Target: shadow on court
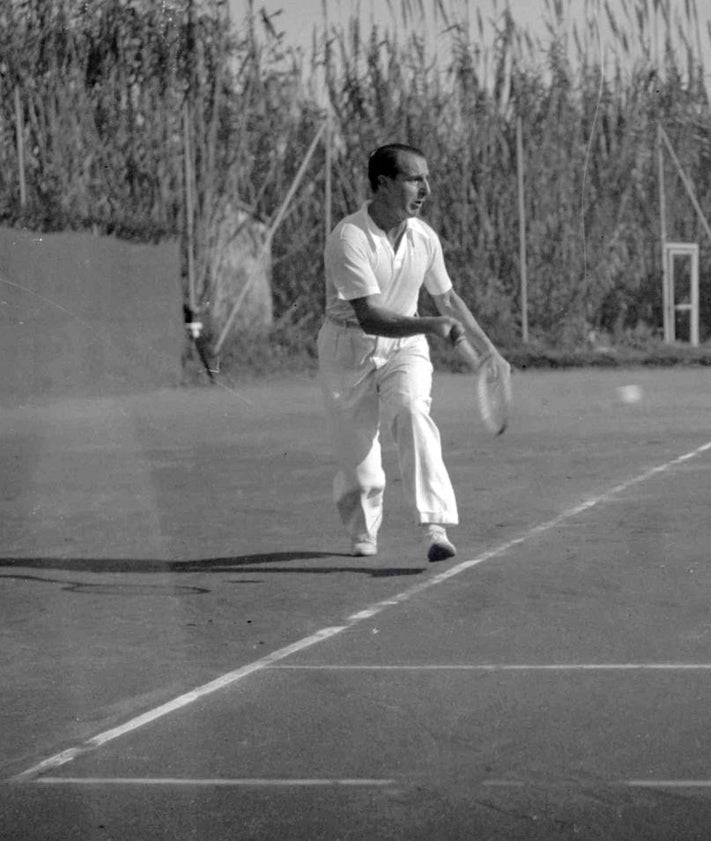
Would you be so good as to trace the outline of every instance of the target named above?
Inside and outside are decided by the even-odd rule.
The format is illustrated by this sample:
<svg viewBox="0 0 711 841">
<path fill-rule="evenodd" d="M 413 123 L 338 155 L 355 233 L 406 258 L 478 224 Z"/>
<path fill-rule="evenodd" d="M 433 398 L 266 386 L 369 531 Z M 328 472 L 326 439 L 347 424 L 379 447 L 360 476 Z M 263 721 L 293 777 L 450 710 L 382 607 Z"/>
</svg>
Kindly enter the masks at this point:
<svg viewBox="0 0 711 841">
<path fill-rule="evenodd" d="M 32 558 L 0 558 L 0 567 L 7 567 L 27 569 L 58 570 L 69 572 L 87 572 L 101 574 L 192 574 L 242 572 L 257 572 L 276 574 L 331 575 L 351 573 L 377 578 L 421 575 L 426 569 L 409 567 L 392 567 L 376 568 L 365 566 L 284 566 L 274 567 L 268 565 L 337 557 L 352 557 L 344 553 L 302 552 L 277 552 L 254 554 L 237 557 L 210 558 L 191 561 L 167 561 L 151 559 Z M 26 580 L 53 581 L 49 579 L 17 574 L 5 575 L 0 573 L 0 577 Z M 91 586 L 84 584 L 78 585 L 82 587 Z M 57 580 L 57 583 L 70 583 Z"/>
</svg>

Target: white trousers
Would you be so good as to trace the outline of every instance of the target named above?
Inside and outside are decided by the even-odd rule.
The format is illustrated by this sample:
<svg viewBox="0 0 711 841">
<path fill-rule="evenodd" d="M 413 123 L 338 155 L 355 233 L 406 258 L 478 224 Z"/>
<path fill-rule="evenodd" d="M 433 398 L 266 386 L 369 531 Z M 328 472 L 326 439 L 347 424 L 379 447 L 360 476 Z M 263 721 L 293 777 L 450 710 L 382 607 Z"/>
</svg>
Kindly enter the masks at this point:
<svg viewBox="0 0 711 841">
<path fill-rule="evenodd" d="M 458 514 L 454 492 L 442 456 L 440 434 L 430 415 L 432 370 L 427 341 L 423 335 L 399 339 L 369 336 L 357 327 L 345 327 L 326 320 L 318 336 L 319 371 L 328 424 L 339 468 L 334 480 L 334 501 L 350 539 L 376 538 L 383 516 L 383 499 L 386 482 L 381 460 L 380 429 L 381 417 L 390 427 L 396 446 L 405 497 L 418 523 L 458 524 Z"/>
</svg>

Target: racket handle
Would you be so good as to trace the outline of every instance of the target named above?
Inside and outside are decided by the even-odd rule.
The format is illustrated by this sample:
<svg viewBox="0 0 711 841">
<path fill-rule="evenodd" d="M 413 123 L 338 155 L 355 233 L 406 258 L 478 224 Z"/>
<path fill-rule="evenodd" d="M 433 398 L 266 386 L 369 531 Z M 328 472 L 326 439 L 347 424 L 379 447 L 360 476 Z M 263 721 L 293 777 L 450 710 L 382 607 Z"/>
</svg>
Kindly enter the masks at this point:
<svg viewBox="0 0 711 841">
<path fill-rule="evenodd" d="M 455 351 L 462 361 L 464 361 L 473 371 L 477 371 L 481 366 L 488 356 L 481 356 L 476 352 L 471 344 L 466 337 L 462 336 L 454 343 Z"/>
</svg>

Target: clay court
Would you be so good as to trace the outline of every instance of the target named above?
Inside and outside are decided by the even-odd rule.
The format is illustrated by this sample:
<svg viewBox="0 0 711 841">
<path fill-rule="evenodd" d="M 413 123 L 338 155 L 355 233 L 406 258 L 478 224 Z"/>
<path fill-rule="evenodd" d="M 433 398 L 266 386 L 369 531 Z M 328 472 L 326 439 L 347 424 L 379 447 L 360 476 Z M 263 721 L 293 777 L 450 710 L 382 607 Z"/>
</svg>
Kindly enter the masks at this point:
<svg viewBox="0 0 711 841">
<path fill-rule="evenodd" d="M 454 561 L 428 565 L 401 498 L 392 443 L 385 438 L 389 484 L 380 554 L 374 559 L 351 559 L 330 501 L 331 464 L 316 381 L 307 377 L 106 397 L 40 401 L 3 409 L 0 419 L 3 493 L 1 700 L 2 720 L 0 835 L 5 841 L 164 839 L 330 839 L 541 839 L 706 839 L 711 821 L 711 773 L 708 719 L 711 643 L 708 499 L 711 485 L 710 372 L 682 368 L 517 373 L 513 426 L 498 439 L 481 428 L 466 374 L 437 376 L 434 408 L 463 516 Z M 640 402 L 622 403 L 616 388 L 633 382 L 643 388 Z"/>
</svg>

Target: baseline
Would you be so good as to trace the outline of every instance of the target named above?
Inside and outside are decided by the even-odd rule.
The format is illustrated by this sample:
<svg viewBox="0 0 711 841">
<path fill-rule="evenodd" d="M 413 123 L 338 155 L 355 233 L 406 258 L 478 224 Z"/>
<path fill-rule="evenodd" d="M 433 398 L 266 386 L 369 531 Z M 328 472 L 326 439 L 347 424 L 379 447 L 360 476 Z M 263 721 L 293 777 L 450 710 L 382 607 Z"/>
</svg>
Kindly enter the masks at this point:
<svg viewBox="0 0 711 841">
<path fill-rule="evenodd" d="M 227 787 L 241 787 L 252 788 L 269 787 L 280 788 L 301 787 L 305 788 L 316 787 L 376 788 L 394 785 L 396 781 L 392 779 L 373 779 L 347 778 L 343 779 L 317 778 L 290 778 L 278 779 L 256 778 L 238 778 L 234 779 L 220 778 L 207 779 L 203 778 L 192 779 L 186 778 L 158 778 L 142 777 L 138 778 L 72 777 L 56 777 L 46 776 L 35 780 L 36 784 L 49 785 L 110 786 L 152 786 L 175 787 L 208 787 L 212 788 Z"/>
<path fill-rule="evenodd" d="M 711 663 L 558 663 L 556 664 L 374 664 L 320 664 L 316 665 L 302 664 L 287 664 L 271 666 L 269 670 L 298 671 L 460 671 L 483 672 L 531 672 L 542 671 L 547 672 L 568 671 L 711 671 Z"/>
</svg>

